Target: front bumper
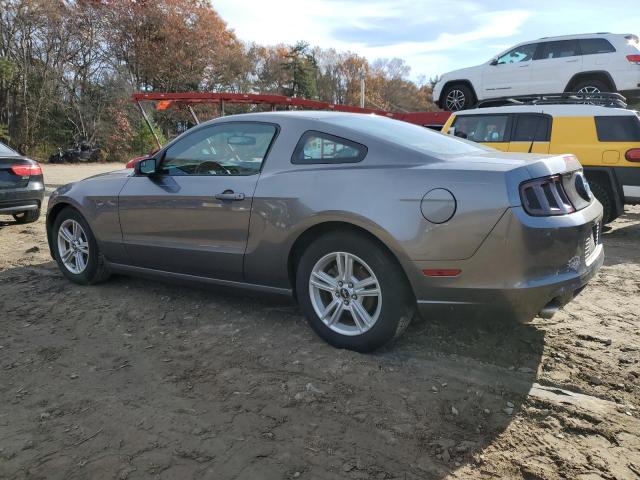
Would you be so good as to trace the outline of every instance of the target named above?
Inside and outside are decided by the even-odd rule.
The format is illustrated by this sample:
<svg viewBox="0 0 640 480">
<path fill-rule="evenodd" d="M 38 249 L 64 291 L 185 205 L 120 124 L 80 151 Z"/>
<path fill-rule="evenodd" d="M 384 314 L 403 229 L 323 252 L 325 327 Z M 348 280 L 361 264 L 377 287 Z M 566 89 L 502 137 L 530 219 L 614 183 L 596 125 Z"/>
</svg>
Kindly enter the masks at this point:
<svg viewBox="0 0 640 480">
<path fill-rule="evenodd" d="M 465 316 L 492 315 L 508 316 L 519 321 L 528 321 L 541 312 L 545 316 L 571 301 L 597 272 L 604 260 L 604 253 L 599 233 L 595 243 L 587 246 L 587 240 L 601 224 L 602 206 L 594 200 L 587 208 L 569 215 L 558 217 L 531 217 L 518 207 L 508 209 L 483 243 L 470 259 L 456 261 L 414 262 L 414 275 L 412 280 L 419 310 L 423 316 L 460 314 Z M 425 269 L 460 269 L 461 273 L 455 277 L 425 277 L 421 271 Z"/>
<path fill-rule="evenodd" d="M 7 215 L 32 210 L 37 210 L 41 208 L 43 202 L 45 190 L 42 179 L 36 180 L 31 179 L 26 187 L 18 188 L 0 189 L 0 215 Z"/>
</svg>

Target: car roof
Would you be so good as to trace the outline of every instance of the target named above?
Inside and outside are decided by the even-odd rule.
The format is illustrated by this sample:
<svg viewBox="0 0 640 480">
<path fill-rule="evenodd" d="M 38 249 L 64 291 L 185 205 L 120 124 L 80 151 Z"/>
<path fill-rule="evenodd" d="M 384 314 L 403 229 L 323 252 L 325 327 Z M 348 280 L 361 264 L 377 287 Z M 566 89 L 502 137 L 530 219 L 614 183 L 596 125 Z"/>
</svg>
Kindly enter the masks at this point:
<svg viewBox="0 0 640 480">
<path fill-rule="evenodd" d="M 630 35 L 632 34 L 616 34 L 609 32 L 598 32 L 594 33 L 587 33 L 567 35 L 558 36 L 542 37 L 537 40 L 549 41 L 554 40 L 569 40 L 574 39 L 593 38 L 595 37 L 600 38 L 616 36 L 615 37 L 621 36 Z"/>
<path fill-rule="evenodd" d="M 279 123 L 286 119 L 291 120 L 307 122 L 309 127 L 318 124 L 326 123 L 331 124 L 331 120 L 349 118 L 353 121 L 355 127 L 365 119 L 374 116 L 379 118 L 383 118 L 391 122 L 395 122 L 399 121 L 382 115 L 358 113 L 328 111 L 316 110 L 298 110 L 296 111 L 280 111 L 258 112 L 231 115 L 210 120 L 201 124 L 202 125 L 227 121 L 246 121 L 269 122 Z"/>
<path fill-rule="evenodd" d="M 562 105 L 554 104 L 534 105 L 515 105 L 495 107 L 479 108 L 455 112 L 455 116 L 519 113 L 544 113 L 553 116 L 564 117 L 595 116 L 614 116 L 637 115 L 636 111 L 632 110 L 594 105 Z"/>
</svg>

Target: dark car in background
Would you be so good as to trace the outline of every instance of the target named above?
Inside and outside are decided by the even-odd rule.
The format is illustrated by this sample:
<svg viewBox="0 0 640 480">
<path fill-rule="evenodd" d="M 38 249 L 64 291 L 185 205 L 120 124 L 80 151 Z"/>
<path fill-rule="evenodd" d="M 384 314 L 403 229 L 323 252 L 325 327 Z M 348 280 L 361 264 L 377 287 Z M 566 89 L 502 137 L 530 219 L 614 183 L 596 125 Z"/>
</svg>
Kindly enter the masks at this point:
<svg viewBox="0 0 640 480">
<path fill-rule="evenodd" d="M 58 153 L 52 154 L 49 158 L 49 163 L 77 163 L 98 161 L 100 158 L 100 150 L 98 146 L 90 144 L 86 142 L 75 143 L 72 147 L 65 149 L 58 149 Z"/>
<path fill-rule="evenodd" d="M 18 223 L 28 223 L 36 221 L 39 217 L 44 196 L 44 184 L 42 170 L 39 163 L 23 156 L 0 142 L 0 215 L 12 215 Z"/>
</svg>

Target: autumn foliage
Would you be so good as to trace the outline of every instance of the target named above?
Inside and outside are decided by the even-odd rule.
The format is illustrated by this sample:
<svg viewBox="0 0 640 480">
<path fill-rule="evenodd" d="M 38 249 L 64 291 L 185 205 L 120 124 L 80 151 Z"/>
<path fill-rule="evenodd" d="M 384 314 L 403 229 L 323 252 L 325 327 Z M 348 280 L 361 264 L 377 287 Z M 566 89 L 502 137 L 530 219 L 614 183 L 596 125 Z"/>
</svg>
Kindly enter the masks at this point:
<svg viewBox="0 0 640 480">
<path fill-rule="evenodd" d="M 84 140 L 100 145 L 107 159 L 122 160 L 147 148 L 140 118 L 128 99 L 133 91 L 222 91 L 283 94 L 318 99 L 335 103 L 358 105 L 360 100 L 360 74 L 364 72 L 367 85 L 366 106 L 401 111 L 432 110 L 435 106 L 429 101 L 430 86 L 408 81 L 409 68 L 401 59 L 382 59 L 372 63 L 353 53 L 312 47 L 302 41 L 292 45 L 264 46 L 240 41 L 207 0 L 0 0 L 0 135 L 13 146 L 36 157 L 46 157 L 57 148 Z M 186 112 L 172 110 L 155 116 L 155 120 L 166 136 L 172 136 L 190 121 Z M 200 115 L 204 118 L 218 115 L 214 107 L 201 107 Z M 235 106 L 230 111 L 247 110 L 248 106 Z"/>
</svg>

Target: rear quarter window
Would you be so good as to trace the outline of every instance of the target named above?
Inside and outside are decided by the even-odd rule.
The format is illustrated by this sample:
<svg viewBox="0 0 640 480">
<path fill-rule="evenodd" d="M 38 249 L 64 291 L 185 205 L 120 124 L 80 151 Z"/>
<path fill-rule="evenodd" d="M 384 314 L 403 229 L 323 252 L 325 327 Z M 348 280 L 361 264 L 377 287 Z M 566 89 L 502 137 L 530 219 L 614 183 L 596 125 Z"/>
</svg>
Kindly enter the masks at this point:
<svg viewBox="0 0 640 480">
<path fill-rule="evenodd" d="M 635 115 L 626 115 L 622 116 L 596 116 L 595 121 L 598 138 L 600 142 L 640 142 L 640 118 Z"/>
<path fill-rule="evenodd" d="M 294 151 L 291 161 L 295 164 L 325 164 L 356 163 L 362 161 L 367 153 L 367 147 L 354 141 L 317 131 L 308 131 L 303 134 Z"/>
<path fill-rule="evenodd" d="M 612 44 L 607 40 L 603 38 L 593 38 L 589 39 L 580 39 L 579 41 L 581 53 L 582 55 L 586 55 L 607 53 L 611 53 L 616 51 Z"/>
</svg>

